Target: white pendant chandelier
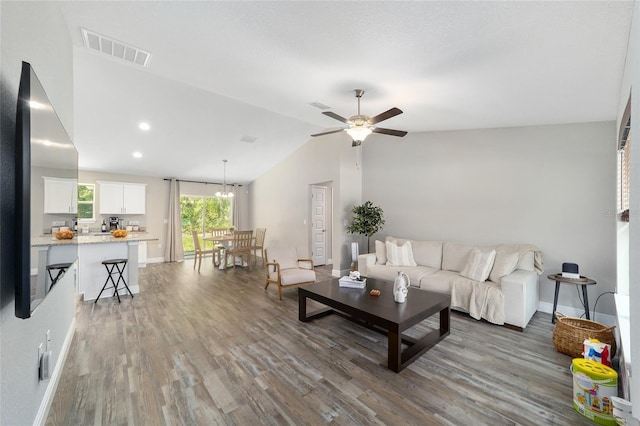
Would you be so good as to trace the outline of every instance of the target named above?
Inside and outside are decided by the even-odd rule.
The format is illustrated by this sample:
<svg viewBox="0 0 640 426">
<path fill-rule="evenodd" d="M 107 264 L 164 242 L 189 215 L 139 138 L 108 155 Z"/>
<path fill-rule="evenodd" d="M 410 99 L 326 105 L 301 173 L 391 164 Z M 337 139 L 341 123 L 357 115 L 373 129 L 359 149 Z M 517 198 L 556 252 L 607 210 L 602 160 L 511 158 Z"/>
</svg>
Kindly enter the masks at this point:
<svg viewBox="0 0 640 426">
<path fill-rule="evenodd" d="M 226 184 L 226 167 L 227 159 L 223 160 L 224 174 L 223 187 L 223 191 L 217 191 L 214 196 L 225 198 L 229 198 L 234 196 L 233 192 L 229 191 L 227 191 Z"/>
</svg>

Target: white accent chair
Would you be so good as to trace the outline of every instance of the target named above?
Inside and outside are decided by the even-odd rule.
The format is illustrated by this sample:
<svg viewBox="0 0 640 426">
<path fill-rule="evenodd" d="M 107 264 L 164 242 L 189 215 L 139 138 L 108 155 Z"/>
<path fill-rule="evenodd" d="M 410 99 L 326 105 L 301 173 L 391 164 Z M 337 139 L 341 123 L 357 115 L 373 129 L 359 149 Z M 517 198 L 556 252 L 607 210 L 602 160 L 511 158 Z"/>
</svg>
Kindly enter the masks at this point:
<svg viewBox="0 0 640 426">
<path fill-rule="evenodd" d="M 297 287 L 303 285 L 315 283 L 316 276 L 312 259 L 302 259 L 298 258 L 297 249 L 292 247 L 280 248 L 265 248 L 264 252 L 267 260 L 266 264 L 266 278 L 265 291 L 271 283 L 278 285 L 278 294 L 279 300 L 282 300 L 282 288 Z"/>
</svg>

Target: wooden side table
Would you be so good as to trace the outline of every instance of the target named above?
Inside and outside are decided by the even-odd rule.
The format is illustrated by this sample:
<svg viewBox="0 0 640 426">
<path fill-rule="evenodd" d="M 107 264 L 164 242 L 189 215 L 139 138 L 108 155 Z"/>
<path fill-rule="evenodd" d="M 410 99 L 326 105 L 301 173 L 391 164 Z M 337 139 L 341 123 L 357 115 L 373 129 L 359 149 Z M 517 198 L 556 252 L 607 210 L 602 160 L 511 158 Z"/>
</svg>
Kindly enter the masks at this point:
<svg viewBox="0 0 640 426">
<path fill-rule="evenodd" d="M 564 277 L 559 273 L 555 274 L 548 275 L 548 279 L 555 280 L 556 283 L 554 300 L 552 318 L 552 323 L 555 324 L 556 320 L 555 312 L 557 308 L 558 296 L 559 294 L 560 284 L 563 283 L 581 285 L 582 289 L 584 307 L 585 311 L 585 315 L 586 319 L 590 320 L 589 305 L 588 300 L 587 285 L 595 285 L 596 281 L 586 277 L 582 276 L 578 279 Z"/>
</svg>

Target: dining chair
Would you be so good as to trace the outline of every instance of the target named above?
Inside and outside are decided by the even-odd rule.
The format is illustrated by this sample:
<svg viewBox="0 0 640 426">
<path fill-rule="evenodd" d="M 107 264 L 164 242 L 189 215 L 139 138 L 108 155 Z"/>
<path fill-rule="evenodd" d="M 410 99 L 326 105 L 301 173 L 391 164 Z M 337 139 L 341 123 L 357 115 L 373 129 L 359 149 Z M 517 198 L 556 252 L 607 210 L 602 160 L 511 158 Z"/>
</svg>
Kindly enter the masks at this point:
<svg viewBox="0 0 640 426">
<path fill-rule="evenodd" d="M 252 243 L 251 249 L 253 252 L 254 258 L 257 258 L 257 250 L 261 251 L 262 262 L 264 263 L 264 243 L 266 231 L 266 228 L 257 228 L 253 244 Z"/>
<path fill-rule="evenodd" d="M 212 233 L 212 237 L 220 237 L 225 236 L 228 232 L 228 228 L 215 228 L 211 230 Z"/>
<path fill-rule="evenodd" d="M 265 248 L 264 251 L 267 261 L 265 264 L 266 268 L 266 278 L 265 291 L 271 283 L 278 285 L 278 298 L 282 301 L 282 288 L 298 287 L 302 285 L 311 284 L 316 281 L 316 275 L 314 269 L 314 264 L 312 259 L 299 259 L 296 247 L 273 247 L 271 248 Z"/>
<path fill-rule="evenodd" d="M 216 252 L 219 258 L 220 254 L 220 249 L 217 249 L 214 245 L 214 248 L 209 250 L 203 249 L 200 244 L 199 237 L 197 231 L 193 230 L 192 229 L 192 233 L 194 245 L 194 255 L 195 253 L 194 262 L 194 270 L 197 262 L 198 264 L 198 272 L 200 272 L 201 263 L 203 258 L 205 254 L 212 254 L 214 257 L 214 263 L 215 261 Z"/>
<path fill-rule="evenodd" d="M 228 234 L 228 228 L 213 228 L 211 232 L 213 242 L 213 246 L 214 250 L 217 250 L 217 256 L 218 257 L 214 256 L 214 266 L 218 266 L 222 260 L 223 253 L 226 251 L 226 247 L 221 242 L 221 240 L 215 240 L 215 237 L 222 237 Z"/>
<path fill-rule="evenodd" d="M 253 233 L 252 229 L 247 231 L 234 231 L 233 246 L 227 250 L 227 254 L 233 257 L 233 268 L 235 269 L 236 264 L 235 257 L 240 257 L 242 261 L 246 255 L 247 263 L 250 270 L 251 245 L 253 237 Z"/>
</svg>

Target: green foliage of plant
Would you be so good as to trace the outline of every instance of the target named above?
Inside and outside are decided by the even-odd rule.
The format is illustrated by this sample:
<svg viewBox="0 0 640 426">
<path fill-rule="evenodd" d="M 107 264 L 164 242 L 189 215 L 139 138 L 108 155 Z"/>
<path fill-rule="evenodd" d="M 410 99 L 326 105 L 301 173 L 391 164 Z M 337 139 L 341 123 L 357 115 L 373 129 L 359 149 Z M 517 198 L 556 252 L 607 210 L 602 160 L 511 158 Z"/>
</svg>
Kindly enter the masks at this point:
<svg viewBox="0 0 640 426">
<path fill-rule="evenodd" d="M 358 206 L 354 206 L 352 210 L 353 216 L 350 223 L 347 228 L 347 232 L 352 233 L 359 234 L 367 236 L 367 251 L 370 252 L 370 237 L 382 229 L 385 222 L 382 208 L 374 205 L 371 201 L 367 201 L 363 204 Z"/>
<path fill-rule="evenodd" d="M 77 192 L 78 200 L 77 198 L 78 218 L 81 219 L 94 219 L 94 196 L 95 186 L 92 184 L 78 184 L 77 188 Z"/>
<path fill-rule="evenodd" d="M 209 197 L 180 196 L 180 203 L 182 226 L 182 232 L 183 248 L 185 253 L 190 253 L 194 252 L 194 245 L 192 235 L 193 230 L 200 234 L 210 233 L 212 229 L 219 228 L 229 228 L 231 224 L 231 200 L 223 198 Z"/>
<path fill-rule="evenodd" d="M 79 184 L 78 187 L 78 201 L 84 201 L 93 202 L 94 200 L 94 185 Z"/>
</svg>

